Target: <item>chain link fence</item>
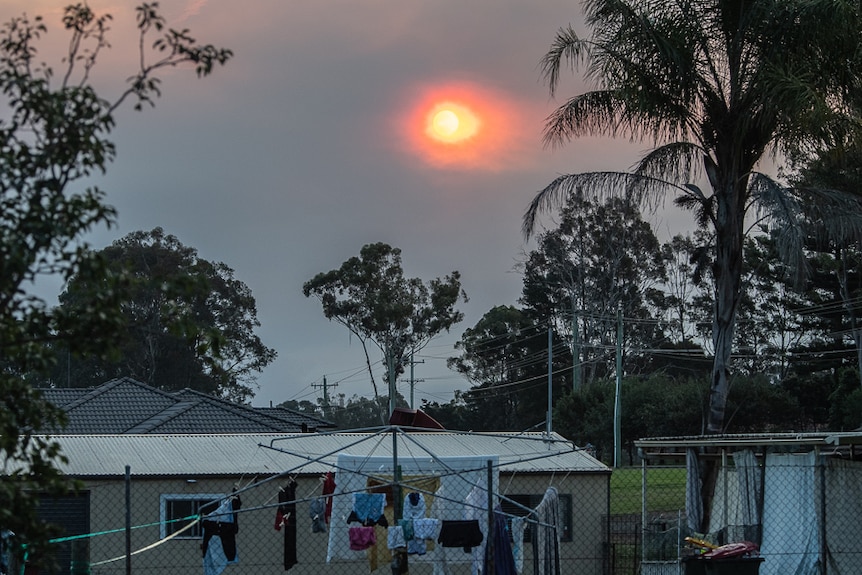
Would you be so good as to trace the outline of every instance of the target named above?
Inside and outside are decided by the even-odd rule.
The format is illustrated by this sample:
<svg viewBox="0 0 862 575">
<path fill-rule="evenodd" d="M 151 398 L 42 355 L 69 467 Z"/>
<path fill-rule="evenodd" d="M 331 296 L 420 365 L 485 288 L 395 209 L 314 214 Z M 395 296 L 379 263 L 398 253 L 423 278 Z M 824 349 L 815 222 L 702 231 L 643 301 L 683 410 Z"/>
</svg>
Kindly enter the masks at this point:
<svg viewBox="0 0 862 575">
<path fill-rule="evenodd" d="M 690 468 L 652 464 L 605 473 L 513 473 L 499 468 L 472 465 L 444 474 L 359 473 L 347 478 L 339 468 L 326 473 L 245 477 L 139 477 L 84 480 L 84 490 L 63 498 L 45 498 L 41 504 L 44 519 L 63 525 L 67 535 L 56 543 L 55 565 L 45 567 L 36 557 L 26 566 L 10 566 L 10 573 L 71 575 L 176 574 L 232 575 L 276 573 L 311 574 L 419 573 L 433 575 L 523 574 L 652 575 L 704 573 L 685 558 L 704 549 L 686 541 L 687 536 L 714 546 L 747 540 L 760 545 L 763 562 L 756 564 L 761 575 L 792 573 L 835 575 L 862 573 L 862 464 L 834 455 L 763 452 L 747 457 L 734 452 L 719 455 L 708 518 L 685 492 Z"/>
<path fill-rule="evenodd" d="M 348 483 L 342 473 L 261 477 L 177 479 L 131 476 L 128 484 L 130 505 L 126 510 L 126 481 L 85 481 L 85 488 L 75 495 L 42 500 L 46 518 L 66 526 L 66 536 L 56 543 L 56 565 L 45 566 L 35 557 L 21 573 L 68 575 L 178 574 L 230 575 L 278 573 L 305 575 L 388 573 L 448 574 L 507 573 L 539 574 L 566 573 L 603 574 L 606 570 L 604 547 L 607 536 L 600 528 L 608 507 L 608 474 L 509 473 L 483 466 L 459 469 L 455 475 L 416 476 L 406 473 L 396 481 L 390 474 L 355 475 Z M 330 479 L 337 483 L 333 493 L 327 494 Z M 130 530 L 123 526 L 128 513 Z"/>
</svg>

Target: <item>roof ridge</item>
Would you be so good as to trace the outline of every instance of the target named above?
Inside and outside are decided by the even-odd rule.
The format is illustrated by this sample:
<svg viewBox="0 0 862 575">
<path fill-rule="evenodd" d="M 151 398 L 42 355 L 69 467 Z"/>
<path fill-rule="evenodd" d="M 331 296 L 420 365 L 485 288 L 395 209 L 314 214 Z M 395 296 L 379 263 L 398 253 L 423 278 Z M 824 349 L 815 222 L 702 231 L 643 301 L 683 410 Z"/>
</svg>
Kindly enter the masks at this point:
<svg viewBox="0 0 862 575">
<path fill-rule="evenodd" d="M 317 416 L 305 413 L 286 407 L 278 405 L 280 406 L 268 406 L 256 407 L 252 406 L 252 409 L 259 410 L 264 413 L 270 414 L 267 411 L 280 411 L 282 410 L 290 413 L 296 416 L 313 420 L 322 424 L 322 426 L 329 426 L 336 427 L 336 425 L 330 421 Z M 285 421 L 290 421 L 277 416 L 278 419 Z"/>
<path fill-rule="evenodd" d="M 119 386 L 127 378 L 123 377 L 124 378 L 116 378 L 95 387 L 91 388 L 91 390 L 81 397 L 61 407 L 67 412 L 105 393 L 109 390 Z"/>
<path fill-rule="evenodd" d="M 272 423 L 272 420 L 284 423 L 293 423 L 259 411 L 252 407 L 242 404 L 234 403 L 193 389 L 185 388 L 181 393 L 189 393 L 199 397 L 199 402 L 203 401 L 211 404 L 215 404 L 219 407 L 230 411 L 236 415 L 244 418 L 250 421 L 267 426 L 278 432 L 280 428 Z"/>
<path fill-rule="evenodd" d="M 176 417 L 194 407 L 199 402 L 183 401 L 178 402 L 161 411 L 147 419 L 140 422 L 123 433 L 124 435 L 147 434 L 152 430 Z"/>
</svg>

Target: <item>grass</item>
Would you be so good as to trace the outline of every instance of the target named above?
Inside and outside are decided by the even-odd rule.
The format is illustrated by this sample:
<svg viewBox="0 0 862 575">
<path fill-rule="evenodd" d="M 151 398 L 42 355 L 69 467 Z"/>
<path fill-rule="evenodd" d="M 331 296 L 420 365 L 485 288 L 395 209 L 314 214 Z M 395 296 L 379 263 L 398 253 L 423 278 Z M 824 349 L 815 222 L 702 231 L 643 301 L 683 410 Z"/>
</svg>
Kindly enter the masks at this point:
<svg viewBox="0 0 862 575">
<path fill-rule="evenodd" d="M 651 512 L 660 511 L 675 511 L 685 508 L 685 494 L 686 472 L 685 468 L 647 468 L 647 510 Z M 611 514 L 640 514 L 642 510 L 642 468 L 617 468 L 612 473 L 610 482 L 611 496 Z"/>
</svg>

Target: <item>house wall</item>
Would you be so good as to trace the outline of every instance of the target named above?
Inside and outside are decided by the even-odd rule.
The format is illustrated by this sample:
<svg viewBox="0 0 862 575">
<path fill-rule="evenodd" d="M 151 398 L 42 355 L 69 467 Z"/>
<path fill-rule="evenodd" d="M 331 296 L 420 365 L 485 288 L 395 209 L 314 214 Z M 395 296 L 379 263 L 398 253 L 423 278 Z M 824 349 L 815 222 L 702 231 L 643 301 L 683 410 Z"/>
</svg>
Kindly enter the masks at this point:
<svg viewBox="0 0 862 575">
<path fill-rule="evenodd" d="M 234 486 L 241 486 L 242 509 L 239 515 L 239 531 L 236 537 L 239 562 L 226 568 L 225 575 L 260 575 L 284 573 L 284 532 L 274 529 L 278 490 L 285 481 L 262 478 L 255 484 L 252 477 L 230 478 L 181 477 L 159 478 L 133 477 L 131 484 L 131 522 L 133 526 L 131 544 L 132 552 L 156 545 L 132 557 L 132 570 L 137 575 L 180 575 L 203 571 L 199 537 L 180 536 L 157 545 L 163 533 L 161 502 L 164 495 L 191 496 L 229 493 Z M 569 474 L 563 477 L 546 474 L 514 474 L 501 472 L 499 484 L 502 495 L 536 495 L 539 499 L 550 485 L 556 486 L 560 495 L 571 495 L 571 512 L 572 538 L 561 543 L 560 554 L 563 571 L 599 575 L 602 571 L 602 547 L 605 537 L 603 526 L 608 507 L 608 474 Z M 89 557 L 92 575 L 120 575 L 125 573 L 125 483 L 121 479 L 85 481 L 91 503 L 91 533 L 105 532 L 90 539 Z M 309 511 L 310 500 L 321 493 L 321 479 L 318 475 L 297 477 L 297 563 L 290 571 L 294 575 L 368 574 L 368 561 L 326 563 L 328 537 L 326 533 L 312 533 Z M 524 573 L 533 573 L 532 544 L 523 545 L 525 553 Z M 431 574 L 432 565 L 411 562 L 410 573 Z M 449 572 L 455 575 L 471 573 L 469 563 L 454 566 Z M 379 564 L 382 573 L 390 573 L 389 565 Z"/>
</svg>

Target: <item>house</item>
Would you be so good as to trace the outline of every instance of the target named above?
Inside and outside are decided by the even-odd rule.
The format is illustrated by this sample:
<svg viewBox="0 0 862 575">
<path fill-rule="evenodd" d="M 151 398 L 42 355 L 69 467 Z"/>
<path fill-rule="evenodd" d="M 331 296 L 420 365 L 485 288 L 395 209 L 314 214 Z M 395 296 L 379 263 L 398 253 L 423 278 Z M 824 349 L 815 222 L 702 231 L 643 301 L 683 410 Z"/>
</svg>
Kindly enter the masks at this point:
<svg viewBox="0 0 862 575">
<path fill-rule="evenodd" d="M 61 543 L 65 565 L 86 563 L 92 575 L 125 573 L 128 532 L 130 568 L 138 575 L 185 574 L 204 571 L 201 515 L 209 513 L 207 504 L 220 504 L 238 497 L 241 504 L 235 514 L 238 531 L 231 537 L 239 562 L 227 565 L 225 575 L 272 573 L 313 574 L 391 573 L 386 528 L 375 525 L 376 543 L 367 550 L 351 550 L 353 494 L 385 493 L 385 516 L 394 525 L 394 502 L 421 501 L 426 517 L 459 520 L 472 514 L 487 534 L 488 506 L 500 504 L 511 529 L 519 529 L 511 542 L 526 574 L 534 572 L 533 559 L 547 559 L 546 545 L 536 545 L 531 538 L 557 529 L 560 539 L 557 557 L 563 571 L 595 575 L 603 573 L 611 469 L 555 433 L 469 433 L 408 429 L 392 426 L 376 432 L 348 433 L 163 434 L 159 433 L 76 434 L 55 436 L 69 460 L 62 471 L 84 483 L 82 491 L 63 500 L 44 501 L 45 509 L 55 509 L 71 535 L 94 535 Z M 411 573 L 470 573 L 478 552 L 492 539 L 466 550 L 424 540 L 422 553 L 407 555 Z M 551 520 L 535 512 L 550 500 L 560 513 Z M 328 504 L 331 510 L 328 522 L 313 515 Z M 225 538 L 209 539 L 208 546 Z"/>
<path fill-rule="evenodd" d="M 281 407 L 258 408 L 231 402 L 189 389 L 176 392 L 168 392 L 152 387 L 130 378 L 118 378 L 93 388 L 44 388 L 40 390 L 46 399 L 64 410 L 68 418 L 68 424 L 63 430 L 45 430 L 59 433 L 91 435 L 96 434 L 153 434 L 238 433 L 284 433 L 307 432 L 335 428 L 334 424 L 318 418 Z"/>
</svg>

